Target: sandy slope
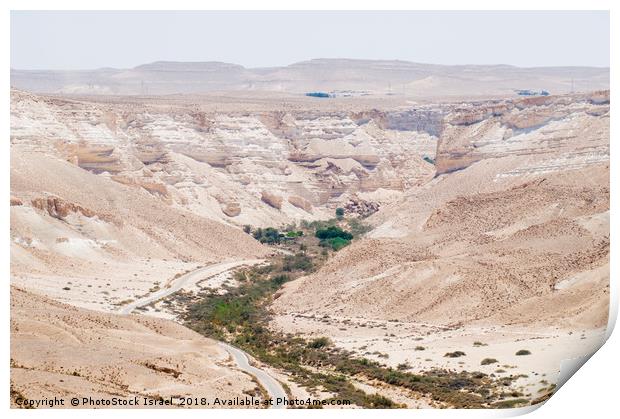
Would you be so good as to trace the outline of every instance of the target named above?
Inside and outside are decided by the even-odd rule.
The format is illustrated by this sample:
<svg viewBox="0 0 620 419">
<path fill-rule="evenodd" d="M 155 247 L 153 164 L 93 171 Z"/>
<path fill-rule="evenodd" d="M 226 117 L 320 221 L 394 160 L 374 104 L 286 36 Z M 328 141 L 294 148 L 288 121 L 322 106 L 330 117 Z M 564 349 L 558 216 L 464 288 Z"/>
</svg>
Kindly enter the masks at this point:
<svg viewBox="0 0 620 419">
<path fill-rule="evenodd" d="M 437 168 L 449 168 L 421 187 L 409 189 L 401 201 L 386 207 L 368 219 L 376 228 L 328 261 L 318 272 L 287 284 L 272 306 L 276 315 L 272 325 L 281 331 L 331 337 L 338 345 L 393 366 L 406 361 L 415 371 L 440 366 L 458 369 L 480 369 L 491 372 L 506 364 L 506 374 L 529 374 L 523 385 L 535 394 L 543 374 L 547 382 L 554 382 L 562 359 L 587 355 L 602 342 L 609 306 L 609 118 L 604 107 L 594 116 L 579 110 L 579 104 L 564 104 L 547 108 L 536 105 L 539 115 L 554 114 L 567 105 L 574 113 L 541 123 L 531 120 L 527 133 L 505 135 L 505 124 L 496 117 L 502 110 L 487 111 L 471 105 L 471 112 L 452 116 L 460 130 L 446 129 L 438 144 Z M 446 352 L 462 350 L 468 355 L 453 359 L 444 357 Z M 499 364 L 479 365 L 484 356 L 498 359 Z M 532 356 L 514 356 L 517 350 L 531 348 Z M 526 118 L 521 111 L 512 109 L 509 118 Z M 483 342 L 485 346 L 473 347 L 475 341 Z"/>
<path fill-rule="evenodd" d="M 89 397 L 97 398 L 126 397 L 138 395 L 154 398 L 176 395 L 233 398 L 245 391 L 254 391 L 255 385 L 248 376 L 230 368 L 227 353 L 214 342 L 170 321 L 139 316 L 122 316 L 79 309 L 12 287 L 11 292 L 11 385 L 14 390 L 29 398 L 56 397 Z"/>
<path fill-rule="evenodd" d="M 581 178 L 595 179 L 598 172 L 604 180 L 608 169 L 604 167 L 533 180 L 501 191 L 456 198 L 448 201 L 433 211 L 417 234 L 412 231 L 404 237 L 364 239 L 339 253 L 319 272 L 287 285 L 283 294 L 274 304 L 275 310 L 371 317 L 386 320 L 392 319 L 457 324 L 492 318 L 511 323 L 528 324 L 535 322 L 556 324 L 561 318 L 563 328 L 572 325 L 598 327 L 606 324 L 609 238 L 605 228 L 597 228 L 597 221 L 608 224 L 609 190 L 605 184 L 579 185 Z M 586 278 L 568 282 L 570 286 L 555 288 L 561 282 L 580 275 Z M 429 197 L 419 193 L 415 200 L 425 200 Z M 540 311 L 544 309 L 546 315 L 541 318 Z"/>
<path fill-rule="evenodd" d="M 14 283 L 67 302 L 90 308 L 113 309 L 115 305 L 141 296 L 162 287 L 175 276 L 211 263 L 242 258 L 254 258 L 266 254 L 266 249 L 240 230 L 166 204 L 156 197 L 142 190 L 127 187 L 104 177 L 95 175 L 69 163 L 41 153 L 23 152 L 12 150 L 11 189 L 13 198 L 20 204 L 11 206 L 11 271 Z"/>
</svg>

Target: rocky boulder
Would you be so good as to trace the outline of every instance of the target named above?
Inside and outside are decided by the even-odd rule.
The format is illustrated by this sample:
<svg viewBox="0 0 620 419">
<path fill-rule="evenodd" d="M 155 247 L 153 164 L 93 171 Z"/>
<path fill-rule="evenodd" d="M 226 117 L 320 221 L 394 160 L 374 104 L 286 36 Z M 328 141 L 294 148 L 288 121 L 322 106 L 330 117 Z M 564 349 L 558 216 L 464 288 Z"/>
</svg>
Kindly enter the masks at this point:
<svg viewBox="0 0 620 419">
<path fill-rule="evenodd" d="M 305 211 L 309 213 L 312 213 L 313 207 L 311 202 L 302 197 L 293 195 L 288 198 L 288 202 L 292 204 L 292 205 Z"/>
<path fill-rule="evenodd" d="M 46 198 L 36 198 L 31 201 L 33 207 L 45 211 L 54 218 L 63 219 L 72 213 L 78 213 L 88 218 L 95 216 L 95 213 L 91 210 L 74 203 L 65 201 L 61 198 L 53 196 L 50 196 Z"/>
<path fill-rule="evenodd" d="M 223 204 L 221 207 L 222 211 L 226 216 L 230 217 L 234 217 L 238 216 L 241 212 L 241 207 L 239 203 L 237 202 L 230 202 Z"/>
<path fill-rule="evenodd" d="M 261 199 L 262 201 L 270 206 L 279 210 L 281 209 L 283 201 L 282 197 L 276 194 L 266 191 L 262 191 L 261 195 Z"/>
</svg>

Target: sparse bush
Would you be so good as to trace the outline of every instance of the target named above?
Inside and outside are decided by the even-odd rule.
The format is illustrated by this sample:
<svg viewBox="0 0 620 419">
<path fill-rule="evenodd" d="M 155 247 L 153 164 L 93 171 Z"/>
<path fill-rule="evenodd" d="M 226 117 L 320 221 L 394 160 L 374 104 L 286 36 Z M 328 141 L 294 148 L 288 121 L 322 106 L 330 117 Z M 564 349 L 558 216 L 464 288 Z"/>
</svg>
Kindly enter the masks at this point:
<svg viewBox="0 0 620 419">
<path fill-rule="evenodd" d="M 268 227 L 264 229 L 260 228 L 255 230 L 252 234 L 254 238 L 262 243 L 267 244 L 278 244 L 281 242 L 281 238 L 285 235 L 282 234 L 276 229 L 272 227 Z"/>
<path fill-rule="evenodd" d="M 295 238 L 303 236 L 303 231 L 299 230 L 301 231 L 287 231 L 286 233 L 286 237 L 291 238 Z"/>
<path fill-rule="evenodd" d="M 529 400 L 520 398 L 521 399 L 514 399 L 499 401 L 492 404 L 491 407 L 496 408 L 513 408 L 526 405 L 529 404 Z"/>
<path fill-rule="evenodd" d="M 338 219 L 342 219 L 343 218 L 345 213 L 344 209 L 339 207 L 340 208 L 336 208 L 335 214 Z"/>
<path fill-rule="evenodd" d="M 426 349 L 424 346 L 416 346 L 415 349 L 417 351 L 422 351 Z"/>
<path fill-rule="evenodd" d="M 423 159 L 425 161 L 428 163 L 435 165 L 435 160 L 427 156 L 424 156 Z"/>
<path fill-rule="evenodd" d="M 444 355 L 444 357 L 455 358 L 461 357 L 466 355 L 464 352 L 460 351 L 455 351 L 453 352 L 449 352 Z"/>
<path fill-rule="evenodd" d="M 271 227 L 267 227 L 263 232 L 263 239 L 260 241 L 269 244 L 279 244 L 282 236 L 277 229 Z"/>
<path fill-rule="evenodd" d="M 250 234 L 251 232 L 251 226 L 249 225 L 245 225 L 243 226 L 243 230 L 246 234 Z"/>
<path fill-rule="evenodd" d="M 276 275 L 271 279 L 271 283 L 277 287 L 279 287 L 290 280 L 290 277 L 287 275 Z"/>
<path fill-rule="evenodd" d="M 331 341 L 326 337 L 320 337 L 314 339 L 308 343 L 308 347 L 311 348 L 316 349 L 323 348 L 330 345 Z"/>
<path fill-rule="evenodd" d="M 259 240 L 262 238 L 263 233 L 263 229 L 260 227 L 259 226 L 252 234 L 252 237 L 253 235 L 254 239 Z"/>
<path fill-rule="evenodd" d="M 365 397 L 366 404 L 373 408 L 380 408 L 378 409 L 387 408 L 393 408 L 397 406 L 393 401 L 386 397 L 379 394 L 375 394 L 373 395 L 369 395 Z"/>
<path fill-rule="evenodd" d="M 360 236 L 368 232 L 373 229 L 370 226 L 364 223 L 357 218 L 350 218 L 347 220 L 348 226 L 349 228 L 354 237 Z"/>
<path fill-rule="evenodd" d="M 312 260 L 312 258 L 303 253 L 297 253 L 294 255 L 288 255 L 284 257 L 283 265 L 282 270 L 287 272 L 296 271 L 300 271 L 309 272 L 313 270 L 314 266 Z"/>
<path fill-rule="evenodd" d="M 520 349 L 522 350 L 517 351 L 515 355 L 519 356 L 530 355 L 531 353 L 530 351 L 525 349 Z"/>
<path fill-rule="evenodd" d="M 499 361 L 493 358 L 485 358 L 481 361 L 481 365 L 488 365 L 496 363 Z"/>
<path fill-rule="evenodd" d="M 397 365 L 397 370 L 402 371 L 407 370 L 411 368 L 411 365 L 408 363 L 401 363 Z"/>
<path fill-rule="evenodd" d="M 316 230 L 315 236 L 320 239 L 323 240 L 337 238 L 341 238 L 345 240 L 349 240 L 349 241 L 353 239 L 353 235 L 351 233 L 344 230 L 338 227 L 334 226 L 330 226 L 324 229 L 320 229 Z"/>
<path fill-rule="evenodd" d="M 337 251 L 349 245 L 351 241 L 338 237 L 335 238 L 328 239 L 322 240 L 320 241 L 319 245 L 325 247 L 331 247 L 333 251 Z"/>
</svg>

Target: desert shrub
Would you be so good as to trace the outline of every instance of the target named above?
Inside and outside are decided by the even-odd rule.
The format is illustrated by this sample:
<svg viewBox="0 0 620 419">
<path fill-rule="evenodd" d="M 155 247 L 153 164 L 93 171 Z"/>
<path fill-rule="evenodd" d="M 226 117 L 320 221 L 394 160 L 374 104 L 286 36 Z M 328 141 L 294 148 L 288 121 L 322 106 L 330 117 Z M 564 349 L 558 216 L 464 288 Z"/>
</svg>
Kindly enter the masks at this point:
<svg viewBox="0 0 620 419">
<path fill-rule="evenodd" d="M 303 253 L 297 253 L 294 255 L 288 255 L 284 257 L 283 263 L 282 270 L 287 272 L 296 271 L 300 271 L 309 272 L 313 270 L 314 266 L 312 260 L 312 258 Z"/>
<path fill-rule="evenodd" d="M 453 352 L 449 352 L 444 355 L 444 357 L 455 358 L 467 355 L 464 352 L 460 351 L 455 351 Z"/>
<path fill-rule="evenodd" d="M 262 243 L 269 244 L 278 244 L 281 242 L 281 238 L 285 236 L 278 231 L 278 230 L 272 227 L 268 227 L 264 229 L 262 228 L 257 228 L 252 234 L 254 238 Z"/>
<path fill-rule="evenodd" d="M 493 358 L 485 358 L 481 361 L 481 365 L 489 365 L 494 363 L 498 363 L 498 360 L 497 360 Z"/>
<path fill-rule="evenodd" d="M 338 209 L 337 207 L 335 213 L 337 218 L 341 219 L 343 218 L 345 213 L 344 209 L 339 207 Z"/>
<path fill-rule="evenodd" d="M 279 244 L 281 239 L 281 235 L 277 229 L 270 227 L 269 227 L 263 230 L 263 236 L 260 241 L 267 244 Z"/>
<path fill-rule="evenodd" d="M 377 408 L 381 409 L 398 407 L 393 401 L 386 397 L 379 394 L 374 394 L 372 395 L 367 395 L 365 398 L 365 404 L 372 408 Z"/>
<path fill-rule="evenodd" d="M 415 349 L 417 351 L 422 351 L 426 349 L 424 346 L 416 346 Z"/>
<path fill-rule="evenodd" d="M 435 160 L 427 156 L 425 156 L 424 155 L 423 160 L 429 163 L 434 165 L 435 164 Z"/>
<path fill-rule="evenodd" d="M 522 350 L 517 351 L 515 355 L 519 356 L 530 355 L 531 353 L 530 351 L 525 349 L 520 349 Z"/>
<path fill-rule="evenodd" d="M 325 347 L 330 345 L 331 342 L 330 342 L 329 338 L 325 337 L 320 337 L 314 339 L 308 343 L 308 347 L 310 348 L 317 349 Z"/>
<path fill-rule="evenodd" d="M 402 371 L 406 370 L 411 368 L 411 365 L 408 363 L 401 363 L 397 365 L 397 370 Z"/>
<path fill-rule="evenodd" d="M 351 218 L 347 220 L 347 221 L 350 232 L 356 237 L 364 234 L 372 230 L 372 227 L 364 223 L 357 218 Z"/>
<path fill-rule="evenodd" d="M 286 233 L 286 237 L 290 238 L 294 238 L 303 236 L 303 231 L 299 230 L 300 231 L 287 231 Z"/>
<path fill-rule="evenodd" d="M 278 288 L 282 285 L 290 280 L 290 277 L 287 275 L 281 274 L 283 275 L 277 275 L 273 277 L 270 281 L 273 286 L 273 288 L 277 289 Z"/>
<path fill-rule="evenodd" d="M 245 225 L 243 226 L 243 230 L 246 234 L 250 234 L 251 232 L 251 226 L 249 225 Z"/>
<path fill-rule="evenodd" d="M 353 239 L 353 235 L 349 232 L 342 229 L 336 226 L 330 226 L 326 228 L 316 230 L 315 236 L 320 239 L 323 240 L 336 238 L 340 238 L 349 241 Z"/>
<path fill-rule="evenodd" d="M 347 240 L 340 237 L 336 237 L 334 238 L 322 240 L 320 241 L 319 245 L 323 247 L 331 247 L 333 251 L 337 251 L 349 245 L 352 242 L 349 240 Z"/>
<path fill-rule="evenodd" d="M 492 404 L 491 407 L 496 408 L 513 408 L 529 404 L 529 400 L 519 398 L 521 399 L 514 399 L 499 401 Z"/>
<path fill-rule="evenodd" d="M 263 233 L 263 229 L 260 227 L 259 226 L 252 234 L 252 237 L 253 235 L 254 239 L 259 240 L 262 238 Z"/>
</svg>

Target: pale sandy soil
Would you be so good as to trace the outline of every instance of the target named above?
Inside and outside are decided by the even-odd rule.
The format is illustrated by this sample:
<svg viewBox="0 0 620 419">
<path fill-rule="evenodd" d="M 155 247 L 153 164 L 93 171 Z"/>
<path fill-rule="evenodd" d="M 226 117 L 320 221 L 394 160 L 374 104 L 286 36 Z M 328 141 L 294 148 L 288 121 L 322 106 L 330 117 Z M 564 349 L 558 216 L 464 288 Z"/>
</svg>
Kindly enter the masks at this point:
<svg viewBox="0 0 620 419">
<path fill-rule="evenodd" d="M 109 398 L 113 396 L 126 397 L 137 395 L 151 398 L 184 395 L 230 398 L 241 395 L 245 391 L 254 392 L 256 386 L 248 376 L 228 366 L 228 354 L 213 341 L 172 322 L 141 316 L 123 316 L 92 311 L 67 305 L 12 287 L 11 294 L 11 385 L 13 390 L 28 398 L 57 397 L 69 398 L 76 395 L 80 397 Z"/>
<path fill-rule="evenodd" d="M 272 323 L 273 328 L 280 331 L 312 337 L 327 336 L 340 348 L 352 351 L 358 356 L 368 358 L 395 368 L 400 364 L 407 363 L 410 367 L 407 371 L 418 372 L 439 368 L 460 371 L 479 371 L 499 377 L 525 375 L 515 383 L 515 387 L 535 396 L 540 389 L 557 382 L 562 360 L 581 357 L 594 351 L 603 343 L 605 328 L 573 332 L 557 327 L 540 328 L 508 326 L 470 325 L 458 328 L 442 327 L 419 323 L 369 320 L 362 317 L 352 318 L 316 316 L 300 314 L 289 314 L 276 317 Z M 465 351 L 465 356 L 454 358 L 445 357 L 446 352 Z M 493 358 L 499 362 L 486 365 L 480 365 L 484 358 Z M 523 349 L 530 350 L 531 355 L 517 356 L 516 352 Z"/>
<path fill-rule="evenodd" d="M 130 263 L 115 262 L 100 264 L 92 263 L 92 273 L 77 276 L 63 275 L 17 274 L 12 277 L 12 283 L 17 286 L 38 292 L 59 301 L 68 303 L 80 307 L 109 312 L 117 311 L 121 305 L 149 294 L 154 290 L 165 287 L 167 283 L 174 281 L 175 274 L 183 274 L 193 270 L 202 265 L 195 263 L 185 263 L 180 261 L 148 260 L 135 260 Z"/>
</svg>

